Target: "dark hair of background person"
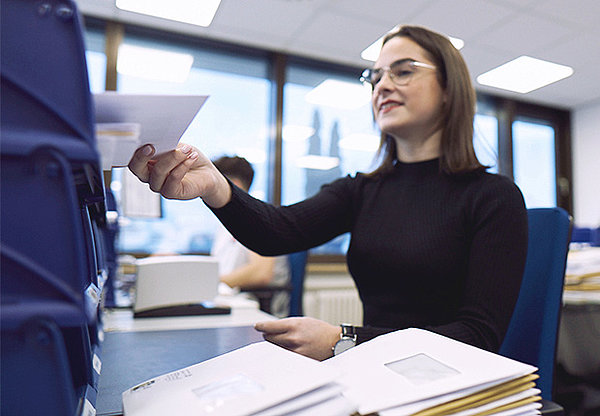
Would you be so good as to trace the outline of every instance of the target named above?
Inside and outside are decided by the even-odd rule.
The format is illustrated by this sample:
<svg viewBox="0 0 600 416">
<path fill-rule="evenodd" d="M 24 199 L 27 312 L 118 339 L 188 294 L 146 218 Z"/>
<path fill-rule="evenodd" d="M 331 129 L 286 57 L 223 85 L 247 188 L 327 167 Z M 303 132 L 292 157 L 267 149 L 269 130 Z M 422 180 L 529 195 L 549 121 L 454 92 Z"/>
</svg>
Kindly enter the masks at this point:
<svg viewBox="0 0 600 416">
<path fill-rule="evenodd" d="M 383 44 L 396 37 L 406 37 L 413 41 L 426 51 L 435 66 L 438 80 L 446 95 L 446 99 L 439 122 L 442 129 L 440 160 L 440 171 L 449 174 L 459 174 L 485 170 L 487 166 L 482 165 L 477 159 L 473 146 L 473 126 L 476 104 L 476 96 L 468 69 L 462 55 L 452 44 L 447 37 L 422 27 L 414 26 L 402 26 L 396 31 L 388 34 L 383 40 Z M 385 175 L 392 170 L 396 159 L 396 142 L 390 135 L 382 133 L 378 155 L 381 159 L 381 164 L 369 176 Z"/>
<path fill-rule="evenodd" d="M 254 175 L 254 170 L 249 162 L 245 158 L 237 156 L 222 156 L 212 162 L 218 170 L 225 176 L 230 179 L 235 178 L 239 179 L 245 185 L 246 189 L 249 189 L 252 183 Z"/>
</svg>

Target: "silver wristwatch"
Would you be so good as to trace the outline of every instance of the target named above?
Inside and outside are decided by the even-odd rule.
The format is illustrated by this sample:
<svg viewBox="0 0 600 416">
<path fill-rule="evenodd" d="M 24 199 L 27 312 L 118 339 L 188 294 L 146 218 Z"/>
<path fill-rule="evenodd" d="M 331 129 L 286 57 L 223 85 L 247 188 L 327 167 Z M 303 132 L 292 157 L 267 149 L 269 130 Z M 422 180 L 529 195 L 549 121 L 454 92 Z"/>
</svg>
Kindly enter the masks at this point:
<svg viewBox="0 0 600 416">
<path fill-rule="evenodd" d="M 341 324 L 341 331 L 340 338 L 332 348 L 334 357 L 349 349 L 356 345 L 357 337 L 354 326 L 347 324 Z"/>
</svg>

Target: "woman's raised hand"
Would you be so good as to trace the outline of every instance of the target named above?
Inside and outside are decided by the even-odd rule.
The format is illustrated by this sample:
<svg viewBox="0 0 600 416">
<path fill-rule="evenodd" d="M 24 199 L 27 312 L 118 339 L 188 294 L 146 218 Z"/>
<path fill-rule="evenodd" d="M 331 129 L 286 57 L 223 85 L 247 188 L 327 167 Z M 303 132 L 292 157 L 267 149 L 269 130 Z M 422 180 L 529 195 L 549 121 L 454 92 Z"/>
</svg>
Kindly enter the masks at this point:
<svg viewBox="0 0 600 416">
<path fill-rule="evenodd" d="M 128 166 L 132 173 L 138 177 L 141 181 L 149 184 L 151 190 L 158 193 L 169 199 L 176 199 L 185 200 L 199 197 L 203 199 L 206 204 L 214 208 L 219 208 L 226 204 L 231 199 L 231 188 L 224 176 L 219 172 L 209 159 L 193 146 L 186 144 L 179 144 L 177 149 L 154 156 L 154 148 L 150 145 L 146 145 L 136 150 Z"/>
</svg>

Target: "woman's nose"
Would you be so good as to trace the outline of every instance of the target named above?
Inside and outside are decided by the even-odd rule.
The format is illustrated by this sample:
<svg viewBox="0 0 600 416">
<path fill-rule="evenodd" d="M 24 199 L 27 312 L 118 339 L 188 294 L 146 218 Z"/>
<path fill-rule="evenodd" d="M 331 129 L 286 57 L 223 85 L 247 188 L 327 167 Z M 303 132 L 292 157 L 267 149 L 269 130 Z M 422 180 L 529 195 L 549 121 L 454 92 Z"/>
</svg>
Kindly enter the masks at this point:
<svg viewBox="0 0 600 416">
<path fill-rule="evenodd" d="M 391 90 L 394 86 L 394 84 L 391 78 L 390 73 L 390 72 L 386 70 L 387 71 L 383 71 L 381 78 L 374 87 L 373 92 L 374 95 L 382 91 L 387 91 Z"/>
</svg>

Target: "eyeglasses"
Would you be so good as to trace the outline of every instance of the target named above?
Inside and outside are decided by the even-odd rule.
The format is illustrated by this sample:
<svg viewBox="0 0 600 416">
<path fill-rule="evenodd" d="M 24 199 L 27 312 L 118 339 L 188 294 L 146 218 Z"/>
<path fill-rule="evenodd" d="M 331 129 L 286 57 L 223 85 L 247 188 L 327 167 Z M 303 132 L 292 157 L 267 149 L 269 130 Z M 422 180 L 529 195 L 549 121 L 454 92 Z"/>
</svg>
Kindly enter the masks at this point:
<svg viewBox="0 0 600 416">
<path fill-rule="evenodd" d="M 393 63 L 388 67 L 381 68 L 365 69 L 360 77 L 360 81 L 364 84 L 369 84 L 373 90 L 381 80 L 385 72 L 388 72 L 391 80 L 398 86 L 404 86 L 408 85 L 418 68 L 423 68 L 435 70 L 435 66 L 429 64 L 408 59 L 403 59 Z"/>
</svg>

